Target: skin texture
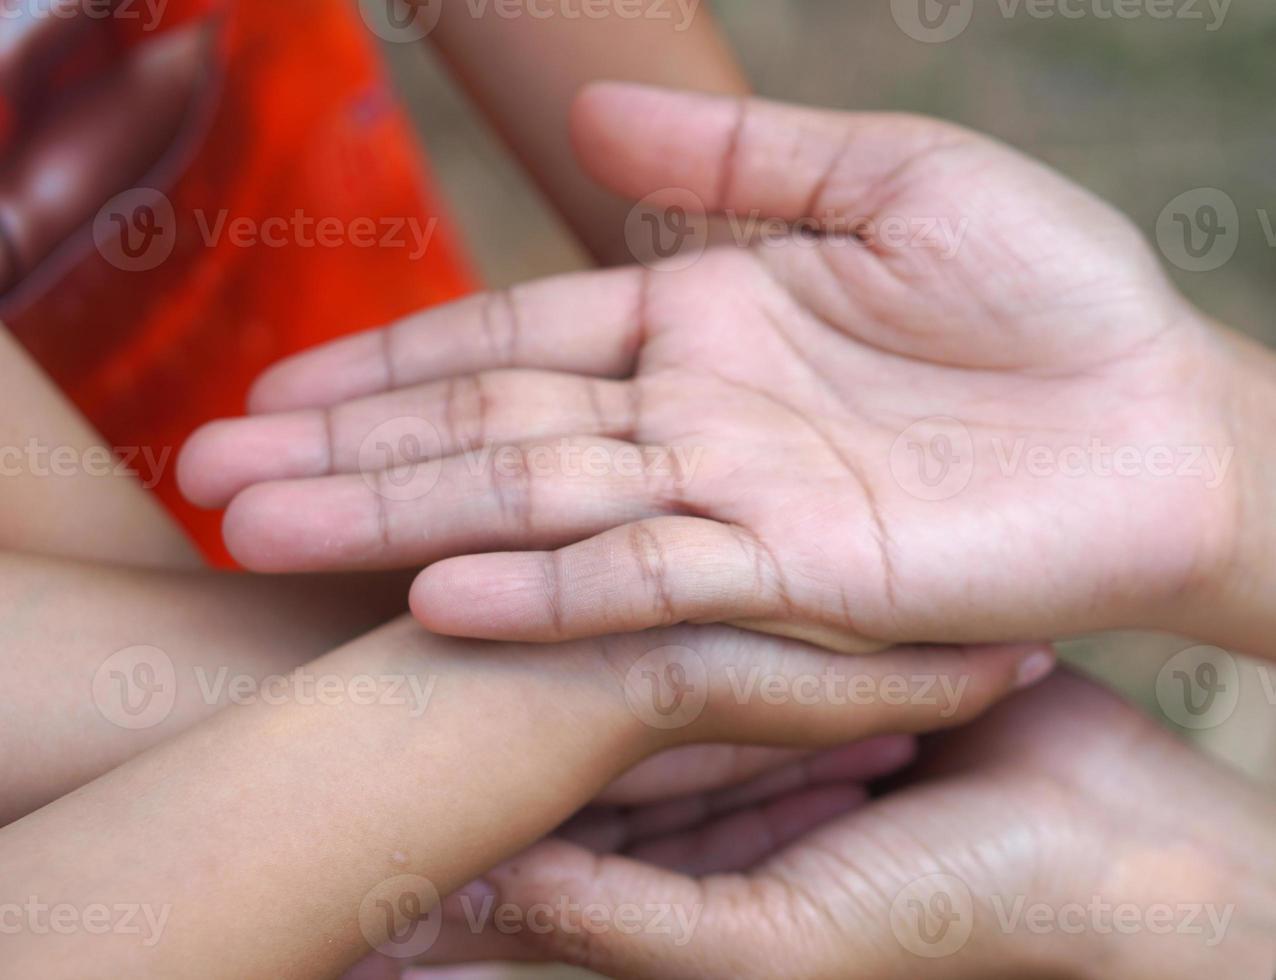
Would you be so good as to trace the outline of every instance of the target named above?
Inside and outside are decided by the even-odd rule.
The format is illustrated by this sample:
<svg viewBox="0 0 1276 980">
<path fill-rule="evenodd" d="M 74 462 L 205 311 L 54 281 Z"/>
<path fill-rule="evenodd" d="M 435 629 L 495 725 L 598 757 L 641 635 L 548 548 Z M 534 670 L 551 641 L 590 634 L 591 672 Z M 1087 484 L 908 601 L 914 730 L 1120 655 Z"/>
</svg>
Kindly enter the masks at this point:
<svg viewBox="0 0 1276 980">
<path fill-rule="evenodd" d="M 508 958 L 550 958 L 621 978 L 794 976 L 888 980 L 977 980 L 1011 978 L 1167 980 L 1174 978 L 1271 976 L 1276 967 L 1276 862 L 1272 850 L 1276 808 L 1270 797 L 1204 758 L 1091 682 L 1061 674 L 960 731 L 929 742 L 908 783 L 867 804 L 856 804 L 795 841 L 781 834 L 761 856 L 740 840 L 741 818 L 711 816 L 694 829 L 642 831 L 655 821 L 642 812 L 600 819 L 587 846 L 562 840 L 545 842 L 485 876 L 498 904 L 525 910 L 566 901 L 595 911 L 600 927 L 583 930 L 580 918 L 550 917 L 548 929 L 504 936 L 492 925 L 478 934 L 453 920 L 459 939 L 433 952 L 432 961 L 483 959 L 495 949 Z M 690 935 L 623 930 L 616 910 L 627 904 L 700 911 Z M 922 939 L 910 898 L 926 904 L 945 896 L 968 915 L 969 937 L 955 924 L 951 947 Z M 784 813 L 788 805 L 811 805 L 807 787 L 788 797 L 779 793 L 749 815 Z M 1134 909 L 1135 925 L 1120 927 L 1111 910 L 1125 904 Z M 1046 908 L 1045 925 L 1031 925 L 1024 908 Z M 1160 907 L 1172 909 L 1167 921 L 1153 918 Z"/>
<path fill-rule="evenodd" d="M 251 419 L 213 423 L 188 443 L 178 471 L 192 500 L 229 509 L 225 536 L 239 559 L 260 571 L 428 565 L 412 589 L 412 610 L 433 631 L 541 642 L 691 621 L 725 621 L 853 652 L 903 641 L 1002 640 L 1120 626 L 1175 629 L 1270 654 L 1238 529 L 1247 512 L 1246 539 L 1267 540 L 1260 432 L 1237 387 L 1270 401 L 1270 355 L 1257 366 L 1172 289 L 1146 244 L 1125 218 L 1074 185 L 1002 145 L 944 123 L 914 117 L 846 114 L 613 85 L 589 88 L 575 107 L 575 140 L 585 167 L 611 189 L 735 217 L 806 223 L 806 230 L 658 266 L 550 279 L 446 308 L 285 361 L 257 384 Z M 658 468 L 621 467 L 633 447 L 665 454 Z M 961 230 L 957 249 L 925 236 L 927 226 Z M 956 474 L 937 499 L 924 474 Z M 1115 450 L 1134 457 L 1133 471 L 1112 469 Z M 581 465 L 586 453 L 602 453 L 601 468 Z M 1156 452 L 1171 446 L 1170 473 Z M 1093 444 L 1109 455 L 1088 463 Z M 1216 479 L 1201 460 L 1218 459 Z"/>
<path fill-rule="evenodd" d="M 369 894 L 395 903 L 402 893 L 380 895 L 399 875 L 424 875 L 443 896 L 545 835 L 636 762 L 661 751 L 699 742 L 735 741 L 796 747 L 833 746 L 872 734 L 926 730 L 966 722 L 1025 681 L 1039 680 L 1037 649 L 901 650 L 864 659 L 840 657 L 802 644 L 713 626 L 570 644 L 541 650 L 434 638 L 406 617 L 311 664 L 306 671 L 350 694 L 316 702 L 300 696 L 227 711 L 0 831 L 0 906 L 23 905 L 29 896 L 83 907 L 141 901 L 170 912 L 161 940 L 148 945 L 131 933 L 25 929 L 6 937 L 6 966 L 17 975 L 100 977 L 143 975 L 218 977 L 327 975 L 346 967 L 385 938 L 359 912 Z M 693 651 L 703 670 L 703 705 L 674 728 L 646 723 L 642 704 L 659 704 L 634 676 L 674 677 L 672 648 Z M 834 698 L 773 702 L 734 690 L 732 670 L 783 678 L 824 677 L 866 680 L 879 695 L 848 706 Z M 897 675 L 964 683 L 955 705 L 892 701 L 885 680 Z M 422 712 L 412 703 L 354 696 L 356 677 L 414 679 L 432 692 Z"/>
</svg>

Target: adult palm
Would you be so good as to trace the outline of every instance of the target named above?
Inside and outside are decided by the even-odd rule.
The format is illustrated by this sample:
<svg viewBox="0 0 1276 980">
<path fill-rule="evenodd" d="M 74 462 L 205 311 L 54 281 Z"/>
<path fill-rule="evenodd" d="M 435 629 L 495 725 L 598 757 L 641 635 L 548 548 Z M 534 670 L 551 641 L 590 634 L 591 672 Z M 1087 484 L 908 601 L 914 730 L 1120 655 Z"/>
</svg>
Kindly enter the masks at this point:
<svg viewBox="0 0 1276 980">
<path fill-rule="evenodd" d="M 1000 640 L 1119 625 L 1185 626 L 1207 603 L 1184 604 L 1230 562 L 1242 480 L 1228 468 L 1233 349 L 1174 291 L 1131 224 L 1095 198 L 1010 149 L 950 125 L 908 116 L 841 114 L 608 85 L 587 90 L 577 106 L 575 130 L 583 162 L 603 181 L 656 207 L 654 227 L 696 228 L 671 220 L 697 210 L 724 214 L 749 246 L 677 255 L 661 266 L 560 277 L 467 301 L 285 362 L 257 385 L 255 419 L 218 423 L 195 437 L 181 463 L 187 493 L 210 506 L 231 502 L 226 537 L 240 560 L 259 570 L 430 564 L 413 589 L 413 610 L 432 629 L 464 635 L 543 641 L 645 628 L 678 621 L 726 621 L 851 651 L 907 640 Z"/>
<path fill-rule="evenodd" d="M 490 920 L 479 931 L 454 923 L 461 938 L 434 952 L 435 960 L 502 956 L 567 960 L 615 977 L 870 977 L 876 980 L 956 980 L 960 978 L 1125 978 L 1268 977 L 1276 967 L 1276 866 L 1270 845 L 1275 812 L 1269 795 L 1219 767 L 1088 681 L 1064 674 L 930 745 L 910 782 L 791 841 L 781 832 L 763 857 L 740 844 L 746 813 L 708 820 L 693 833 L 637 835 L 613 828 L 619 849 L 602 857 L 578 844 L 549 840 L 487 876 L 497 907 L 578 911 L 544 917 L 545 928 L 503 932 Z M 634 910 L 665 909 L 665 922 L 695 922 L 682 932 L 632 927 Z M 612 819 L 631 828 L 650 823 L 640 811 Z M 771 815 L 786 812 L 782 797 L 765 805 Z"/>
</svg>

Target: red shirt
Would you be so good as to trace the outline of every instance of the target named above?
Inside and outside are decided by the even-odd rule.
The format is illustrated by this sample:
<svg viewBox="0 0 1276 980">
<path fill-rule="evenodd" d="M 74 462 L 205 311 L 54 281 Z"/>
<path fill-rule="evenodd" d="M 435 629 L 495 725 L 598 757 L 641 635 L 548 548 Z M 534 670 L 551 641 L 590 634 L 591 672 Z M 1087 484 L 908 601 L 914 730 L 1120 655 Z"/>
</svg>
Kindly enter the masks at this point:
<svg viewBox="0 0 1276 980">
<path fill-rule="evenodd" d="M 277 0 L 255 3 L 171 0 L 163 19 L 164 31 L 198 20 L 208 25 L 214 39 L 208 72 L 181 138 L 145 185 L 158 188 L 172 206 L 170 252 L 153 268 L 119 268 L 94 247 L 93 229 L 81 229 L 79 248 L 63 249 L 55 287 L 45 289 L 8 321 L 12 330 L 110 443 L 120 448 L 147 447 L 169 459 L 156 491 L 215 562 L 229 562 L 220 541 L 220 516 L 196 511 L 177 494 L 172 457 L 193 428 L 212 418 L 242 413 L 247 387 L 264 368 L 286 355 L 343 334 L 378 326 L 424 307 L 456 298 L 473 288 L 474 279 L 430 185 L 424 159 L 382 72 L 373 38 L 348 0 Z M 145 44 L 159 34 L 122 19 L 116 27 L 124 44 Z"/>
</svg>

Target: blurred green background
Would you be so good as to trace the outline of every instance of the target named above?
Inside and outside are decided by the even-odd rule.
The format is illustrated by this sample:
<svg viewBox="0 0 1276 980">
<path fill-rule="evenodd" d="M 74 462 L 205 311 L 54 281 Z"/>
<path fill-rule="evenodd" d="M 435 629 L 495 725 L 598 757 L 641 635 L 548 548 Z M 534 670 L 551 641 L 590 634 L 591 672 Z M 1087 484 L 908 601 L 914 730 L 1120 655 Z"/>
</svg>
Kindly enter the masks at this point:
<svg viewBox="0 0 1276 980">
<path fill-rule="evenodd" d="M 942 116 L 988 133 L 1044 160 L 1126 211 L 1153 241 L 1161 211 L 1180 194 L 1203 186 L 1223 189 L 1236 203 L 1240 219 L 1240 248 L 1227 264 L 1206 274 L 1171 270 L 1180 286 L 1200 307 L 1222 321 L 1276 345 L 1276 242 L 1267 241 L 1276 217 L 1276 6 L 1266 0 L 1235 0 L 1215 32 L 1198 20 L 1032 18 L 1022 8 L 1011 18 L 1002 13 L 1012 0 L 977 0 L 970 26 L 957 38 L 941 44 L 922 44 L 904 33 L 893 18 L 889 0 L 721 0 L 713 5 L 760 95 L 833 108 L 907 110 Z M 422 48 L 392 44 L 387 54 L 485 279 L 496 286 L 579 267 L 586 262 L 531 186 Z M 1241 661 L 1241 704 L 1227 720 L 1203 732 L 1185 733 L 1221 757 L 1276 786 L 1276 707 L 1254 664 Z M 1169 658 L 1193 644 L 1178 638 L 1125 634 L 1069 643 L 1068 658 L 1105 678 L 1155 714 L 1157 674 Z M 1111 8 L 1111 0 L 1083 0 L 1085 9 Z M 483 972 L 483 977 L 510 976 L 509 971 Z"/>
</svg>

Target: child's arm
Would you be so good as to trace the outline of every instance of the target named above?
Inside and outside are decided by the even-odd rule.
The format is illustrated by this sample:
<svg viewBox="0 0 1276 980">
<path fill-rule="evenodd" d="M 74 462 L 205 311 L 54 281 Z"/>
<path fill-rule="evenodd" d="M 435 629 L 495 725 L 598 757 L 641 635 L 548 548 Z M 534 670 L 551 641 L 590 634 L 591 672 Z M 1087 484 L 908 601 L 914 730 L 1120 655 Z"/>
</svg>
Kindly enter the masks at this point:
<svg viewBox="0 0 1276 980">
<path fill-rule="evenodd" d="M 0 324 L 0 550 L 29 552 L 88 561 L 109 561 L 122 565 L 192 569 L 202 565 L 194 547 L 157 501 L 93 430 L 46 377 L 39 366 Z M 175 465 L 176 446 L 154 452 L 152 461 L 133 460 L 136 470 Z"/>
<path fill-rule="evenodd" d="M 17 819 L 204 720 L 227 704 L 268 697 L 296 667 L 401 613 L 407 579 L 393 574 L 365 576 L 275 576 L 139 569 L 0 551 L 0 689 L 4 690 L 5 711 L 0 712 L 0 826 Z"/>
<path fill-rule="evenodd" d="M 606 191 L 585 174 L 571 150 L 568 122 L 570 105 L 583 84 L 602 79 L 634 81 L 723 94 L 747 94 L 749 86 L 716 24 L 708 4 L 654 3 L 644 0 L 636 7 L 632 4 L 603 5 L 606 17 L 564 17 L 557 4 L 545 4 L 543 17 L 523 7 L 515 18 L 501 15 L 509 5 L 489 4 L 482 15 L 474 15 L 472 3 L 447 3 L 430 37 L 449 66 L 594 257 L 607 265 L 633 261 L 624 237 L 624 222 L 632 204 Z M 618 16 L 618 7 L 639 11 L 639 16 Z"/>
<path fill-rule="evenodd" d="M 402 620 L 312 663 L 305 672 L 311 683 L 280 704 L 233 708 L 0 832 L 0 908 L 6 909 L 5 966 L 12 975 L 230 977 L 330 975 L 391 935 L 412 935 L 435 901 L 550 831 L 623 770 L 656 751 L 697 740 L 830 746 L 882 731 L 904 732 L 959 725 L 1026 680 L 1037 680 L 1040 648 L 959 650 L 914 649 L 860 659 L 829 655 L 799 644 L 716 627 L 670 631 L 538 649 L 444 640 Z M 70 909 L 60 929 L 48 929 L 49 907 Z M 107 927 L 136 905 L 132 931 Z M 777 698 L 777 681 L 791 694 Z"/>
</svg>

